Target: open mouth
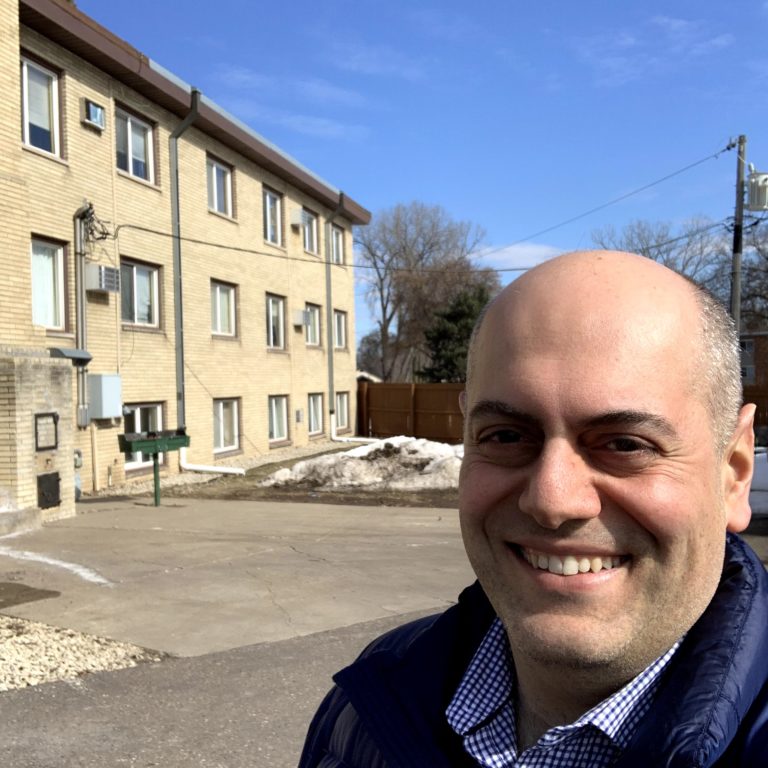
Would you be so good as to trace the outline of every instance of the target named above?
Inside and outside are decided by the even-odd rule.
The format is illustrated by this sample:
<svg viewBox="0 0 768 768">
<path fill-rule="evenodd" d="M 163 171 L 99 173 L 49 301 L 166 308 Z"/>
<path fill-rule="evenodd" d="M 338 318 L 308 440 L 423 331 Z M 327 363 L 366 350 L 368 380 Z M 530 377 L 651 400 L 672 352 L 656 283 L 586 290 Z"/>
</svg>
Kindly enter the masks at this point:
<svg viewBox="0 0 768 768">
<path fill-rule="evenodd" d="M 544 570 L 556 575 L 569 576 L 590 573 L 598 573 L 604 570 L 610 570 L 619 567 L 626 562 L 629 558 L 625 556 L 615 556 L 559 555 L 549 554 L 528 548 L 518 548 L 517 550 L 521 557 L 533 567 L 540 570 Z"/>
</svg>

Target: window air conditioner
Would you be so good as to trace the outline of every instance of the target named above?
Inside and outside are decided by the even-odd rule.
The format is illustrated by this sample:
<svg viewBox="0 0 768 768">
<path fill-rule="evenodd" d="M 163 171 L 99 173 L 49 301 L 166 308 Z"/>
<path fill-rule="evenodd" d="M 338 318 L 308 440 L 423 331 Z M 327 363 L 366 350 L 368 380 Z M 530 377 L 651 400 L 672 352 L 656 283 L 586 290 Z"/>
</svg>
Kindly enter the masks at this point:
<svg viewBox="0 0 768 768">
<path fill-rule="evenodd" d="M 293 315 L 293 325 L 296 327 L 308 326 L 310 323 L 310 313 L 305 310 L 294 310 Z"/>
<path fill-rule="evenodd" d="M 86 290 L 95 292 L 118 293 L 120 290 L 120 274 L 119 269 L 99 264 L 86 264 L 85 284 Z"/>
<path fill-rule="evenodd" d="M 303 213 L 302 209 L 292 209 L 290 216 L 290 226 L 295 229 L 300 229 L 303 224 Z"/>
</svg>

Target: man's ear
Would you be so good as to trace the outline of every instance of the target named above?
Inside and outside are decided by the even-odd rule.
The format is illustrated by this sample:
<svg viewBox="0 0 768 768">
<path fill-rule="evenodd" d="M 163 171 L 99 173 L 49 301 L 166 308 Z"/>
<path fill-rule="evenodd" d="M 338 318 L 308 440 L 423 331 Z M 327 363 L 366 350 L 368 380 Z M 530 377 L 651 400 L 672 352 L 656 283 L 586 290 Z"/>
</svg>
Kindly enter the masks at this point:
<svg viewBox="0 0 768 768">
<path fill-rule="evenodd" d="M 723 472 L 723 494 L 726 516 L 727 530 L 734 532 L 743 531 L 750 522 L 751 514 L 749 503 L 749 495 L 754 466 L 754 438 L 753 423 L 756 406 L 752 404 L 742 406 L 735 431 L 724 453 L 722 466 Z"/>
<path fill-rule="evenodd" d="M 467 395 L 466 390 L 462 390 L 459 395 L 459 405 L 462 415 L 466 417 L 466 403 Z"/>
</svg>

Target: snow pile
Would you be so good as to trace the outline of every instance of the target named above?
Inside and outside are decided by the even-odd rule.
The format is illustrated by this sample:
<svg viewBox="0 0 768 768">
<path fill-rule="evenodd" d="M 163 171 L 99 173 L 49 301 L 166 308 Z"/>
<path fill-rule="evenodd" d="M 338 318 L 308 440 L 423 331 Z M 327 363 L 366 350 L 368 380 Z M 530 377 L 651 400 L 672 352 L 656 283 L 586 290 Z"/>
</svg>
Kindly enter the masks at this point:
<svg viewBox="0 0 768 768">
<path fill-rule="evenodd" d="M 456 488 L 463 449 L 461 445 L 456 446 L 403 436 L 398 436 L 357 447 L 346 452 L 327 455 L 299 462 L 290 469 L 278 470 L 260 484 L 267 486 L 276 486 L 301 484 L 317 488 L 337 489 L 347 487 L 384 487 L 397 490 Z"/>
</svg>

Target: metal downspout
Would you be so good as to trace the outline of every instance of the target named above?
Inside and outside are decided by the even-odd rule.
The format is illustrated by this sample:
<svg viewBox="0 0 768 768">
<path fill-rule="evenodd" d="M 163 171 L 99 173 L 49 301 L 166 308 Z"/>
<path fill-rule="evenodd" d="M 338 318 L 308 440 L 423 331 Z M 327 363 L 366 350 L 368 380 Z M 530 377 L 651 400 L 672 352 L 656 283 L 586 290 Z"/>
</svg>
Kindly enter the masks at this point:
<svg viewBox="0 0 768 768">
<path fill-rule="evenodd" d="M 75 251 L 75 300 L 76 312 L 75 345 L 77 349 L 86 349 L 87 341 L 85 275 L 85 221 L 93 215 L 93 205 L 85 202 L 73 215 Z M 79 365 L 76 372 L 77 404 L 77 425 L 79 429 L 85 429 L 88 425 L 87 375 L 85 370 L 85 366 Z"/>
<path fill-rule="evenodd" d="M 179 428 L 185 428 L 184 342 L 183 335 L 182 278 L 180 231 L 180 202 L 178 156 L 178 139 L 192 124 L 198 116 L 200 93 L 198 89 L 192 87 L 190 112 L 171 134 L 169 140 L 169 150 L 172 220 L 174 308 L 175 326 L 177 423 Z"/>
</svg>

